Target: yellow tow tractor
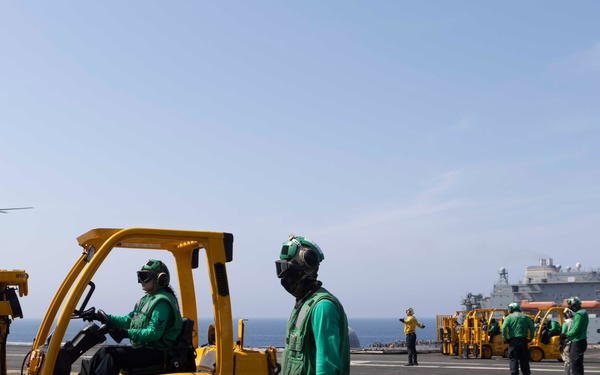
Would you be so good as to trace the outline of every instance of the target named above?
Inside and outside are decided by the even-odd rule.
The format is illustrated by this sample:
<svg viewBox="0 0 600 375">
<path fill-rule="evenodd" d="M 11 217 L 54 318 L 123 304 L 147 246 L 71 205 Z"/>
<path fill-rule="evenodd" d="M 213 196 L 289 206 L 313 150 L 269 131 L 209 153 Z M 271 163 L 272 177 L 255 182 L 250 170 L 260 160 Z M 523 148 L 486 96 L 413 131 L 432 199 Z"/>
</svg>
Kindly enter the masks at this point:
<svg viewBox="0 0 600 375">
<path fill-rule="evenodd" d="M 238 324 L 238 337 L 234 342 L 231 304 L 226 265 L 233 260 L 233 235 L 229 233 L 189 230 L 141 228 L 121 229 L 93 229 L 76 238 L 83 251 L 63 281 L 53 298 L 36 335 L 27 365 L 27 375 L 70 375 L 72 365 L 85 352 L 106 339 L 106 334 L 111 334 L 113 328 L 104 323 L 100 327 L 94 323 L 86 325 L 70 340 L 63 340 L 70 321 L 81 317 L 86 308 L 95 287 L 92 278 L 109 255 L 127 250 L 162 251 L 170 254 L 174 259 L 175 271 L 171 270 L 171 277 L 176 272 L 178 284 L 181 313 L 184 318 L 184 326 L 173 355 L 177 360 L 165 359 L 165 363 L 157 368 L 144 368 L 122 369 L 122 375 L 148 375 L 169 373 L 208 374 L 275 375 L 280 369 L 276 355 L 276 348 L 270 346 L 264 350 L 244 348 L 244 323 L 241 319 Z M 206 344 L 199 347 L 196 290 L 192 270 L 199 268 L 200 251 L 205 251 L 209 279 L 207 283 L 211 291 L 214 323 L 209 325 Z M 82 363 L 81 373 L 87 372 Z M 54 332 L 49 332 L 54 325 Z"/>
<path fill-rule="evenodd" d="M 16 318 L 23 318 L 22 310 L 18 298 L 16 290 L 17 288 L 20 297 L 28 295 L 28 274 L 23 270 L 0 270 L 0 368 L 0 375 L 7 375 L 6 350 L 7 337 L 10 332 L 9 328 L 12 320 Z"/>
<path fill-rule="evenodd" d="M 558 324 L 557 327 L 561 327 L 564 321 L 563 312 L 565 307 L 547 307 L 539 308 L 533 319 L 535 323 L 536 328 L 533 340 L 529 344 L 530 361 L 538 362 L 544 359 L 556 359 L 562 362 L 562 357 L 558 347 L 560 331 L 552 331 L 550 323 L 553 321 Z"/>
</svg>

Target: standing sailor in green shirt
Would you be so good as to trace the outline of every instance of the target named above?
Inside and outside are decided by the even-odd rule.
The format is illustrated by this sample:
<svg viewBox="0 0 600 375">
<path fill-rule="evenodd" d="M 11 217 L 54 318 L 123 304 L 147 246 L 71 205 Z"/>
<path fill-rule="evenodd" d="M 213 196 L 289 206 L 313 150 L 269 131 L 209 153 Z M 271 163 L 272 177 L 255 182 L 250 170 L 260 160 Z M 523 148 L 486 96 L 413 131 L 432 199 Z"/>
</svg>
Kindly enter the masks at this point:
<svg viewBox="0 0 600 375">
<path fill-rule="evenodd" d="M 285 346 L 282 356 L 282 375 L 296 374 L 301 375 L 347 375 L 350 371 L 350 350 L 347 317 L 341 304 L 336 297 L 327 291 L 317 279 L 317 274 L 320 263 L 324 258 L 323 253 L 317 244 L 302 236 L 290 235 L 287 241 L 283 243 L 280 255 L 280 260 L 275 261 L 277 275 L 284 289 L 296 298 L 296 303 L 288 320 L 286 330 Z"/>
<path fill-rule="evenodd" d="M 519 366 L 524 375 L 530 375 L 528 342 L 534 338 L 535 327 L 532 320 L 521 312 L 520 306 L 516 303 L 512 303 L 508 305 L 509 315 L 505 317 L 502 326 L 502 335 L 505 341 L 509 343 L 508 353 L 510 364 L 510 369 L 511 375 L 519 375 Z"/>
<path fill-rule="evenodd" d="M 584 353 L 587 348 L 587 331 L 589 320 L 586 310 L 581 308 L 581 302 L 579 298 L 574 296 L 567 300 L 568 308 L 574 312 L 573 319 L 570 329 L 566 332 L 567 339 L 571 342 L 570 355 L 572 375 L 584 375 L 584 365 L 583 367 Z"/>
</svg>

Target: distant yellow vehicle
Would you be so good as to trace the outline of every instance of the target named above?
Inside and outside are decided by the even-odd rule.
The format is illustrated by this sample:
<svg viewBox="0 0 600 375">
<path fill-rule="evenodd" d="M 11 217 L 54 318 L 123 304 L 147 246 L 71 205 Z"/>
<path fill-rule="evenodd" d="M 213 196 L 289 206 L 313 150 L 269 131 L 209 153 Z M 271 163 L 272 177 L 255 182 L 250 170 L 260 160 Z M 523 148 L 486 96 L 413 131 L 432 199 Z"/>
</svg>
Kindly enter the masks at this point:
<svg viewBox="0 0 600 375">
<path fill-rule="evenodd" d="M 535 362 L 541 361 L 543 359 L 557 359 L 558 361 L 562 361 L 562 357 L 560 352 L 558 349 L 558 344 L 560 331 L 553 333 L 547 330 L 547 324 L 553 319 L 561 328 L 564 321 L 563 312 L 566 307 L 545 307 L 543 308 L 539 308 L 534 318 L 536 328 L 533 340 L 529 344 L 530 359 Z"/>
<path fill-rule="evenodd" d="M 71 373 L 71 365 L 84 352 L 105 339 L 105 335 L 111 333 L 111 328 L 104 324 L 99 327 L 95 324 L 86 325 L 74 338 L 63 345 L 65 333 L 70 320 L 78 318 L 84 311 L 94 289 L 92 279 L 99 268 L 110 254 L 124 249 L 162 251 L 170 254 L 174 259 L 178 283 L 181 312 L 186 322 L 180 341 L 186 345 L 175 349 L 188 351 L 174 371 L 168 362 L 158 369 L 138 368 L 121 370 L 124 375 L 173 373 L 263 375 L 277 374 L 280 368 L 276 356 L 276 349 L 270 346 L 263 351 L 244 348 L 243 319 L 238 322 L 238 338 L 234 343 L 231 305 L 226 265 L 233 260 L 233 235 L 229 233 L 204 231 L 143 228 L 122 229 L 93 229 L 76 238 L 83 252 L 64 279 L 51 302 L 37 333 L 27 367 L 27 375 L 58 375 Z M 211 290 L 214 323 L 205 329 L 199 330 L 194 279 L 191 271 L 199 267 L 199 253 L 205 251 L 209 279 L 208 286 Z M 199 348 L 197 332 L 208 332 L 207 344 Z M 54 325 L 54 331 L 50 335 L 50 329 Z M 81 300 L 87 289 L 87 295 Z"/>
<path fill-rule="evenodd" d="M 466 358 L 475 358 L 490 359 L 493 355 L 507 357 L 507 345 L 503 341 L 499 331 L 503 319 L 508 312 L 504 309 L 493 309 L 488 309 L 459 310 L 453 315 L 438 315 L 436 319 L 438 334 L 438 340 L 441 341 L 441 352 L 445 355 L 454 355 Z M 497 323 L 497 329 L 493 332 L 488 328 L 493 326 L 493 323 Z"/>
<path fill-rule="evenodd" d="M 22 318 L 23 316 L 16 290 L 18 290 L 19 296 L 22 297 L 28 294 L 28 274 L 23 270 L 0 270 L 0 375 L 7 375 L 6 358 L 6 348 L 7 338 L 11 321 L 17 318 Z"/>
</svg>

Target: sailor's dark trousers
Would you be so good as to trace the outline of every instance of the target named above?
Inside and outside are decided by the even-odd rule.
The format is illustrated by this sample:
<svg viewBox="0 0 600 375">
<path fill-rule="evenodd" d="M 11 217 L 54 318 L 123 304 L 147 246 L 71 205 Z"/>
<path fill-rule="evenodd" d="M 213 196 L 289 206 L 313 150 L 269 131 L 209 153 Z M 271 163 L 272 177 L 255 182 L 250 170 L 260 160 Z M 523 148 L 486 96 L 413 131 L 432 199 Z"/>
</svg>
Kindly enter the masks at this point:
<svg viewBox="0 0 600 375">
<path fill-rule="evenodd" d="M 529 362 L 529 356 L 528 343 L 526 338 L 521 337 L 519 338 L 511 338 L 509 341 L 508 355 L 510 363 L 510 369 L 511 375 L 519 375 L 519 367 L 524 375 L 529 375 L 531 374 Z"/>
<path fill-rule="evenodd" d="M 416 335 L 415 331 L 407 334 L 406 338 L 406 342 L 408 354 L 408 363 L 411 364 L 416 365 L 418 364 L 417 360 L 416 341 Z"/>
<path fill-rule="evenodd" d="M 98 350 L 91 359 L 90 366 L 90 375 L 119 375 L 121 369 L 125 368 L 144 367 L 163 363 L 164 359 L 164 352 L 160 350 L 146 347 L 136 348 L 129 346 L 107 346 Z"/>
<path fill-rule="evenodd" d="M 576 341 L 571 342 L 570 356 L 571 364 L 571 370 L 572 375 L 584 375 L 584 367 L 583 363 L 584 359 L 584 353 L 587 348 L 587 339 Z"/>
</svg>

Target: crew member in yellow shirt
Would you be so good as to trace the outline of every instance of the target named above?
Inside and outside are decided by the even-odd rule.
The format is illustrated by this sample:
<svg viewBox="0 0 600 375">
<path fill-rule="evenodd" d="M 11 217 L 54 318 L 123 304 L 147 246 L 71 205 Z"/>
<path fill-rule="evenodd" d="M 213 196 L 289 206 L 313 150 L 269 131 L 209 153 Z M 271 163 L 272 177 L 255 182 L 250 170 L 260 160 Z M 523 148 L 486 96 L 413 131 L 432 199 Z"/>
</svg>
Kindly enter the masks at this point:
<svg viewBox="0 0 600 375">
<path fill-rule="evenodd" d="M 418 322 L 414 315 L 414 311 L 411 307 L 407 307 L 406 312 L 407 318 L 401 318 L 398 320 L 404 324 L 404 332 L 406 336 L 406 342 L 408 354 L 408 363 L 404 366 L 418 366 L 416 344 L 416 334 L 415 330 L 417 326 L 422 329 L 426 326 Z"/>
</svg>

